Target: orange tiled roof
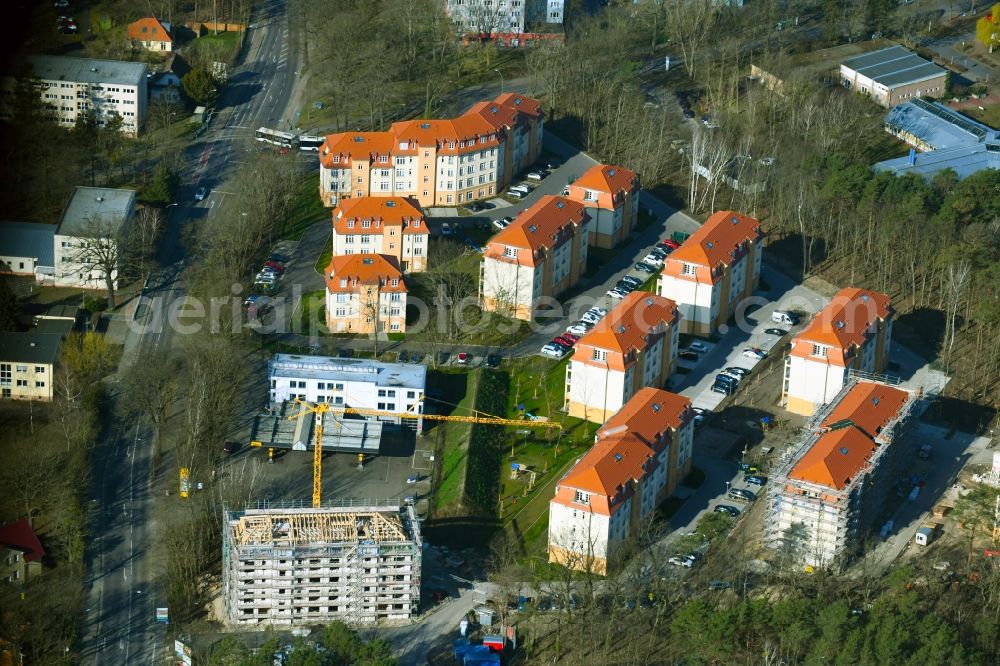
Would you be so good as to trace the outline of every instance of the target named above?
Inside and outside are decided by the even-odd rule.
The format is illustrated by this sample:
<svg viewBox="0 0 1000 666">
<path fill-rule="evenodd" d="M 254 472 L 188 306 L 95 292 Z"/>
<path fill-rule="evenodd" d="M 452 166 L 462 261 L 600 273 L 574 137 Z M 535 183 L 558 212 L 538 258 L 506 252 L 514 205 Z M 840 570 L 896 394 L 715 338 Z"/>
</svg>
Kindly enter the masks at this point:
<svg viewBox="0 0 1000 666">
<path fill-rule="evenodd" d="M 638 184 L 637 173 L 618 166 L 608 165 L 594 165 L 581 175 L 572 185 L 591 190 L 616 194 L 621 191 L 629 191 Z"/>
<path fill-rule="evenodd" d="M 591 493 L 590 504 L 594 511 L 608 515 L 613 511 L 610 500 L 627 488 L 630 481 L 642 479 L 646 472 L 644 467 L 655 455 L 652 449 L 637 436 L 626 433 L 609 437 L 598 442 L 584 455 L 559 483 L 559 487 L 567 487 Z"/>
<path fill-rule="evenodd" d="M 499 96 L 494 100 L 477 102 L 467 111 L 466 115 L 474 114 L 479 116 L 496 129 L 508 129 L 516 126 L 522 116 L 542 117 L 541 104 L 539 100 L 514 93 L 506 93 Z"/>
<path fill-rule="evenodd" d="M 329 292 L 357 292 L 361 286 L 380 284 L 379 292 L 406 292 L 407 290 L 403 276 L 395 257 L 378 254 L 357 254 L 332 257 L 326 272 L 326 284 Z M 341 280 L 347 280 L 347 285 L 341 286 Z M 391 285 L 393 280 L 397 281 L 395 286 Z"/>
<path fill-rule="evenodd" d="M 562 244 L 570 235 L 570 230 L 575 227 L 585 225 L 590 219 L 583 205 L 560 196 L 546 195 L 529 208 L 520 213 L 514 221 L 490 240 L 485 256 L 495 258 L 504 258 L 504 250 L 507 246 L 529 250 L 518 254 L 517 261 L 522 265 L 536 265 L 535 254 L 540 249 L 550 250 Z"/>
<path fill-rule="evenodd" d="M 658 436 L 671 429 L 678 430 L 692 418 L 691 405 L 690 400 L 680 395 L 652 387 L 643 387 L 629 401 L 598 430 L 597 437 L 601 439 L 625 432 L 634 433 L 650 446 L 656 445 Z"/>
<path fill-rule="evenodd" d="M 319 152 L 320 160 L 325 167 L 350 168 L 349 160 L 372 160 L 375 156 L 392 154 L 395 138 L 391 132 L 347 132 L 328 135 Z M 342 159 L 335 165 L 333 161 L 334 155 L 348 158 Z M 387 163 L 385 168 L 392 168 L 392 165 Z"/>
<path fill-rule="evenodd" d="M 646 335 L 660 331 L 667 326 L 676 324 L 679 315 L 675 301 L 648 292 L 638 291 L 630 293 L 615 307 L 592 329 L 583 336 L 577 344 L 577 348 L 584 347 L 592 347 L 627 354 L 630 350 L 644 348 Z"/>
<path fill-rule="evenodd" d="M 172 43 L 172 39 L 166 27 L 159 20 L 154 17 L 144 17 L 128 25 L 127 30 L 127 38 L 131 40 L 144 41 L 167 42 Z"/>
<path fill-rule="evenodd" d="M 465 115 L 453 119 L 433 120 L 412 120 L 393 123 L 389 131 L 396 137 L 396 143 L 406 143 L 420 146 L 435 145 L 440 152 L 465 152 L 493 147 L 500 142 L 495 128 L 478 115 Z M 467 143 L 463 148 L 457 145 L 463 141 Z M 455 149 L 449 146 L 452 142 L 456 143 Z M 480 139 L 486 137 L 485 142 Z"/>
<path fill-rule="evenodd" d="M 821 425 L 827 427 L 848 419 L 870 437 L 877 437 L 884 426 L 896 416 L 910 396 L 906 391 L 874 382 L 858 382 L 831 412 Z"/>
<path fill-rule="evenodd" d="M 863 469 L 871 455 L 879 445 L 877 439 L 886 425 L 897 416 L 910 397 L 906 391 L 873 382 L 858 382 L 840 401 L 821 424 L 822 428 L 826 429 L 791 471 L 789 477 L 817 484 L 842 489 Z"/>
<path fill-rule="evenodd" d="M 828 349 L 827 357 L 831 363 L 846 366 L 845 352 L 853 346 L 859 346 L 864 343 L 866 332 L 874 322 L 888 318 L 892 313 L 889 296 L 878 292 L 856 288 L 846 288 L 839 291 L 827 306 L 816 315 L 806 328 L 792 340 L 792 354 L 798 356 L 811 356 L 813 343 L 829 346 L 840 352 L 831 354 Z"/>
<path fill-rule="evenodd" d="M 332 213 L 334 231 L 338 234 L 381 234 L 385 226 L 403 226 L 402 233 L 428 234 L 429 231 L 419 204 L 415 200 L 405 197 L 395 196 L 393 197 L 362 197 L 341 199 Z M 365 220 L 371 222 L 370 227 L 364 228 L 360 223 Z M 349 222 L 354 222 L 353 227 L 349 227 Z"/>
<path fill-rule="evenodd" d="M 704 266 L 714 269 L 720 265 L 733 263 L 733 254 L 743 242 L 757 240 L 762 234 L 759 221 L 755 218 L 730 211 L 720 211 L 715 213 L 677 249 L 667 257 L 667 263 L 680 262 Z"/>
<path fill-rule="evenodd" d="M 848 427 L 822 434 L 807 453 L 802 457 L 789 474 L 791 478 L 843 490 L 857 474 L 863 470 L 871 455 L 877 448 L 875 443 L 857 428 Z"/>
</svg>

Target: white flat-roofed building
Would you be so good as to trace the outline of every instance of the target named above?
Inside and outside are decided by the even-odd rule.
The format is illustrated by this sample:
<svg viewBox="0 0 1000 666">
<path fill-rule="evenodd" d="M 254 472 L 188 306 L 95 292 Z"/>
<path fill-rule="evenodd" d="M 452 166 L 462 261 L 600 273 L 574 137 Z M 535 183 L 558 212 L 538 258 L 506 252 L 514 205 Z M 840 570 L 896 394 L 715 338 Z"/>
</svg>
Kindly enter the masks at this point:
<svg viewBox="0 0 1000 666">
<path fill-rule="evenodd" d="M 32 276 L 39 281 L 51 278 L 54 272 L 54 243 L 55 225 L 43 223 L 10 221 L 2 221 L 0 225 L 0 273 L 22 276 Z"/>
<path fill-rule="evenodd" d="M 73 127 L 81 116 L 92 112 L 99 126 L 104 127 L 117 114 L 123 119 L 122 134 L 135 137 L 141 129 L 147 106 L 147 66 L 142 63 L 61 56 L 40 56 L 28 57 L 27 66 L 38 83 L 38 92 L 44 112 L 63 127 Z M 17 89 L 17 78 L 5 77 L 0 84 L 0 118 L 12 119 L 12 105 Z"/>
<path fill-rule="evenodd" d="M 423 401 L 426 382 L 426 367 L 422 365 L 387 363 L 366 359 L 343 358 L 278 354 L 269 363 L 270 399 L 272 406 L 297 398 L 310 402 L 328 402 L 335 407 L 356 408 L 398 413 L 423 413 Z M 419 430 L 423 419 L 378 418 L 383 421 L 406 424 Z"/>
<path fill-rule="evenodd" d="M 947 74 L 946 70 L 900 46 L 894 46 L 849 58 L 840 65 L 841 82 L 846 87 L 864 94 L 883 106 L 889 108 L 913 98 L 924 96 L 940 97 L 945 94 Z"/>
<path fill-rule="evenodd" d="M 136 190 L 110 188 L 76 187 L 63 213 L 54 235 L 54 266 L 53 285 L 60 286 L 102 289 L 106 287 L 104 271 L 97 264 L 99 258 L 110 258 L 117 253 L 121 255 L 124 251 L 108 249 L 113 245 L 125 243 L 130 232 L 136 209 Z M 118 288 L 118 269 L 111 272 L 111 278 L 114 288 Z"/>
</svg>

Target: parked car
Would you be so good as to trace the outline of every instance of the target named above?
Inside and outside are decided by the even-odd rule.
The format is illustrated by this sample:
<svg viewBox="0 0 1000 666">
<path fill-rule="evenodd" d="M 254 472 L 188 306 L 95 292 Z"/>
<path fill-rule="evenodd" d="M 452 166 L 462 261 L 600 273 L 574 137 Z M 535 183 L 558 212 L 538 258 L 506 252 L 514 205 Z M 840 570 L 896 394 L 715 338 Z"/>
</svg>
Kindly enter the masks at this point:
<svg viewBox="0 0 1000 666">
<path fill-rule="evenodd" d="M 709 347 L 705 343 L 698 341 L 693 341 L 688 345 L 688 349 L 700 353 L 704 353 L 708 351 Z"/>
<path fill-rule="evenodd" d="M 739 516 L 741 512 L 737 507 L 730 505 L 724 504 L 720 504 L 715 507 L 714 512 L 719 513 L 724 513 L 729 515 L 735 518 Z"/>
<path fill-rule="evenodd" d="M 717 376 L 717 380 L 721 377 L 725 377 L 732 378 L 738 384 L 742 380 L 743 376 L 733 373 L 732 373 L 727 370 L 722 370 L 724 371 Z"/>
<path fill-rule="evenodd" d="M 742 350 L 742 354 L 744 357 L 756 359 L 760 360 L 766 358 L 767 354 L 762 350 L 758 348 L 753 347 L 749 347 Z"/>
<path fill-rule="evenodd" d="M 207 195 L 207 188 L 204 186 L 200 186 L 196 191 L 194 197 L 196 201 L 200 201 L 204 200 Z"/>
<path fill-rule="evenodd" d="M 607 309 L 597 306 L 592 306 L 587 312 L 592 312 L 596 314 L 600 317 L 607 315 L 608 311 Z"/>
<path fill-rule="evenodd" d="M 438 365 L 444 365 L 449 361 L 450 357 L 450 352 L 439 352 L 438 357 Z"/>
<path fill-rule="evenodd" d="M 788 332 L 787 330 L 778 328 L 769 328 L 765 330 L 766 335 L 767 334 L 776 336 L 781 337 L 787 334 Z"/>
<path fill-rule="evenodd" d="M 447 222 L 443 222 L 441 226 L 441 235 L 446 237 L 450 236 L 452 232 L 450 224 Z"/>
<path fill-rule="evenodd" d="M 527 173 L 526 178 L 529 180 L 537 181 L 541 181 L 548 176 L 547 172 L 541 170 L 538 170 Z"/>
<path fill-rule="evenodd" d="M 466 352 L 459 352 L 456 357 L 456 363 L 460 365 L 467 365 L 471 360 L 471 355 Z"/>
<path fill-rule="evenodd" d="M 575 340 L 572 340 L 563 336 L 556 336 L 552 341 L 552 342 L 571 348 L 575 345 Z"/>
<path fill-rule="evenodd" d="M 511 189 L 508 193 L 509 197 L 517 199 L 522 199 L 526 197 L 528 193 L 522 190 L 517 190 Z"/>
<path fill-rule="evenodd" d="M 529 194 L 533 190 L 532 186 L 526 183 L 521 183 L 511 187 L 509 189 L 510 192 L 519 191 L 525 194 Z"/>
<path fill-rule="evenodd" d="M 651 252 L 643 258 L 643 262 L 650 264 L 659 268 L 663 266 L 664 262 L 663 260 L 663 256 Z"/>
<path fill-rule="evenodd" d="M 592 326 L 596 324 L 602 318 L 595 313 L 588 311 L 581 316 L 581 321 L 588 324 Z"/>
<path fill-rule="evenodd" d="M 727 495 L 731 498 L 748 502 L 752 502 L 757 498 L 756 494 L 749 490 L 740 488 L 730 488 Z"/>
<path fill-rule="evenodd" d="M 681 351 L 678 355 L 680 359 L 689 361 L 696 362 L 700 360 L 698 354 L 692 351 Z"/>
<path fill-rule="evenodd" d="M 510 223 L 506 221 L 509 218 L 503 218 L 501 219 L 497 219 L 492 221 L 492 226 L 499 230 L 503 230 Z"/>
<path fill-rule="evenodd" d="M 759 475 L 746 475 L 744 478 L 744 482 L 751 485 L 761 486 L 765 485 L 767 480 L 766 477 Z"/>
<path fill-rule="evenodd" d="M 708 410 L 698 407 L 693 407 L 692 410 L 695 414 L 693 421 L 695 428 L 703 424 L 707 414 Z"/>
<path fill-rule="evenodd" d="M 583 321 L 579 321 L 570 325 L 566 330 L 570 333 L 579 336 L 585 335 L 594 325 Z"/>
<path fill-rule="evenodd" d="M 726 581 L 719 581 L 715 580 L 709 582 L 708 585 L 709 590 L 717 591 L 729 589 L 733 589 L 733 583 Z"/>
<path fill-rule="evenodd" d="M 732 366 L 725 368 L 724 372 L 727 374 L 733 375 L 741 379 L 744 378 L 750 374 L 750 371 L 744 368 Z"/>
<path fill-rule="evenodd" d="M 637 287 L 642 285 L 643 281 L 638 278 L 634 277 L 630 275 L 626 275 L 620 280 L 633 285 Z"/>
<path fill-rule="evenodd" d="M 728 384 L 716 382 L 711 386 L 711 391 L 722 394 L 727 395 L 731 395 L 735 390 L 735 384 Z"/>
<path fill-rule="evenodd" d="M 405 350 L 400 350 L 397 355 L 397 362 L 405 363 L 409 361 L 409 353 Z"/>
<path fill-rule="evenodd" d="M 719 383 L 728 384 L 735 388 L 739 384 L 740 380 L 737 376 L 729 375 L 724 373 L 720 373 L 715 376 L 715 383 Z"/>
<path fill-rule="evenodd" d="M 423 359 L 423 354 L 419 352 L 412 352 L 410 355 L 410 363 L 415 364 L 421 363 Z"/>
<path fill-rule="evenodd" d="M 672 249 L 676 249 L 680 247 L 680 243 L 672 239 L 665 239 L 658 244 L 664 245 Z"/>
<path fill-rule="evenodd" d="M 578 342 L 580 338 L 576 335 L 571 332 L 567 331 L 560 336 L 574 343 Z"/>
<path fill-rule="evenodd" d="M 656 244 L 655 249 L 660 249 L 666 255 L 668 255 L 675 249 L 671 247 L 662 242 Z"/>
<path fill-rule="evenodd" d="M 469 212 L 477 212 L 488 209 L 484 203 L 477 201 L 473 201 L 465 206 Z"/>
<path fill-rule="evenodd" d="M 268 260 L 264 265 L 266 268 L 270 268 L 278 272 L 278 273 L 282 273 L 286 270 L 286 266 L 278 262 L 272 260 Z"/>
<path fill-rule="evenodd" d="M 609 290 L 605 293 L 610 297 L 616 299 L 623 299 L 627 294 L 623 291 L 616 287 Z"/>
<path fill-rule="evenodd" d="M 500 367 L 501 360 L 499 356 L 495 354 L 490 354 L 486 356 L 485 362 L 488 368 L 492 368 L 494 369 Z"/>
<path fill-rule="evenodd" d="M 793 326 L 798 324 L 799 320 L 799 316 L 793 312 L 785 311 L 773 311 L 771 318 L 773 323 L 789 325 Z"/>
<path fill-rule="evenodd" d="M 255 283 L 264 284 L 268 284 L 273 285 L 277 283 L 277 276 L 273 274 L 269 273 L 258 273 L 254 278 Z"/>
<path fill-rule="evenodd" d="M 615 286 L 615 288 L 627 294 L 635 291 L 637 287 L 634 283 L 623 280 L 618 281 Z"/>
<path fill-rule="evenodd" d="M 690 556 L 681 556 L 673 556 L 668 559 L 668 563 L 672 565 L 678 566 L 682 566 L 687 568 L 691 568 L 694 564 L 695 560 L 690 558 Z"/>
<path fill-rule="evenodd" d="M 226 455 L 230 455 L 238 451 L 240 447 L 240 442 L 230 441 L 225 443 L 223 447 L 223 451 Z"/>
<path fill-rule="evenodd" d="M 561 342 L 556 339 L 552 339 L 548 344 L 552 345 L 558 348 L 563 351 L 563 353 L 569 352 L 573 346 L 566 343 L 569 341 Z"/>
<path fill-rule="evenodd" d="M 649 264 L 645 262 L 639 262 L 634 265 L 635 269 L 641 272 L 651 274 L 658 272 L 656 267 Z"/>
<path fill-rule="evenodd" d="M 271 261 L 285 265 L 287 265 L 290 261 L 288 257 L 284 255 L 278 253 L 272 252 L 270 256 L 268 257 L 268 261 Z"/>
<path fill-rule="evenodd" d="M 541 348 L 540 353 L 543 355 L 555 358 L 561 358 L 566 354 L 566 350 L 552 343 L 548 343 Z"/>
</svg>

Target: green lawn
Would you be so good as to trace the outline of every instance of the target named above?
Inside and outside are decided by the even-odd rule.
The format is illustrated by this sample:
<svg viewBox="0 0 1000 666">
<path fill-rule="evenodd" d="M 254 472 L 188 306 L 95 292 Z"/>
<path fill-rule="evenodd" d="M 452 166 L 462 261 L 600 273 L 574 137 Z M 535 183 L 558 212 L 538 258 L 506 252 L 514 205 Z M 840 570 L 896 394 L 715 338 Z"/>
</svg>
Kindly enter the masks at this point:
<svg viewBox="0 0 1000 666">
<path fill-rule="evenodd" d="M 324 334 L 328 332 L 326 325 L 325 312 L 325 290 L 318 290 L 303 294 L 300 302 L 299 311 L 299 319 L 300 331 L 307 333 L 319 332 L 320 334 Z"/>
<path fill-rule="evenodd" d="M 307 228 L 318 222 L 331 220 L 331 212 L 323 204 L 319 194 L 319 172 L 314 170 L 311 174 L 301 179 L 288 218 L 279 225 L 278 234 L 281 239 L 299 240 Z"/>
<path fill-rule="evenodd" d="M 433 431 L 435 437 L 440 437 L 437 432 L 443 432 L 443 446 L 440 465 L 440 478 L 434 491 L 433 512 L 435 516 L 458 513 L 462 497 L 467 455 L 467 449 L 471 424 L 455 422 L 438 422 Z M 465 388 L 465 394 L 460 397 L 452 392 L 446 391 L 443 399 L 456 405 L 452 413 L 456 415 L 467 415 L 472 413 L 474 399 L 481 371 L 474 371 L 467 374 L 468 382 Z M 456 382 L 448 382 L 448 386 L 457 386 Z"/>
<path fill-rule="evenodd" d="M 328 237 L 323 249 L 318 258 L 315 265 L 315 269 L 317 273 L 324 274 L 331 261 L 332 255 L 332 235 Z"/>
</svg>

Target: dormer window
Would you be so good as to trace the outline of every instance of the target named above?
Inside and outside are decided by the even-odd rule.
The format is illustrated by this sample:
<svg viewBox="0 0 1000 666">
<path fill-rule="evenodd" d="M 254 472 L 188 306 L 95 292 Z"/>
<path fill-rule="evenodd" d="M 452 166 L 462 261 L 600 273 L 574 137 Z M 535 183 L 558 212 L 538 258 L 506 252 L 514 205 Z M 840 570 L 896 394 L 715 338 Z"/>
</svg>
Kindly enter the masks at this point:
<svg viewBox="0 0 1000 666">
<path fill-rule="evenodd" d="M 348 284 L 348 280 L 346 278 L 342 278 L 340 281 L 340 287 L 342 288 L 346 288 Z"/>
<path fill-rule="evenodd" d="M 577 490 L 574 496 L 574 502 L 586 505 L 589 505 L 590 494 L 588 493 Z"/>
<path fill-rule="evenodd" d="M 381 155 L 379 158 L 379 162 L 382 163 L 388 163 L 388 156 L 386 155 Z"/>
<path fill-rule="evenodd" d="M 391 282 L 391 286 L 394 287 L 398 287 L 399 285 L 399 279 L 397 278 L 392 278 Z"/>
<path fill-rule="evenodd" d="M 827 357 L 828 347 L 824 345 L 817 344 L 813 344 L 812 355 L 818 357 L 824 358 Z"/>
<path fill-rule="evenodd" d="M 332 163 L 337 164 L 339 163 L 339 155 L 334 155 L 332 161 Z"/>
<path fill-rule="evenodd" d="M 518 248 L 514 247 L 506 246 L 504 252 L 504 257 L 517 258 L 518 254 Z"/>
<path fill-rule="evenodd" d="M 362 220 L 361 226 L 364 230 L 371 227 L 371 221 L 369 220 Z"/>
<path fill-rule="evenodd" d="M 347 228 L 352 229 L 354 228 L 355 224 L 356 223 L 352 220 L 349 220 L 347 223 Z"/>
<path fill-rule="evenodd" d="M 693 264 L 683 263 L 682 274 L 687 275 L 696 275 L 696 266 Z"/>
</svg>

